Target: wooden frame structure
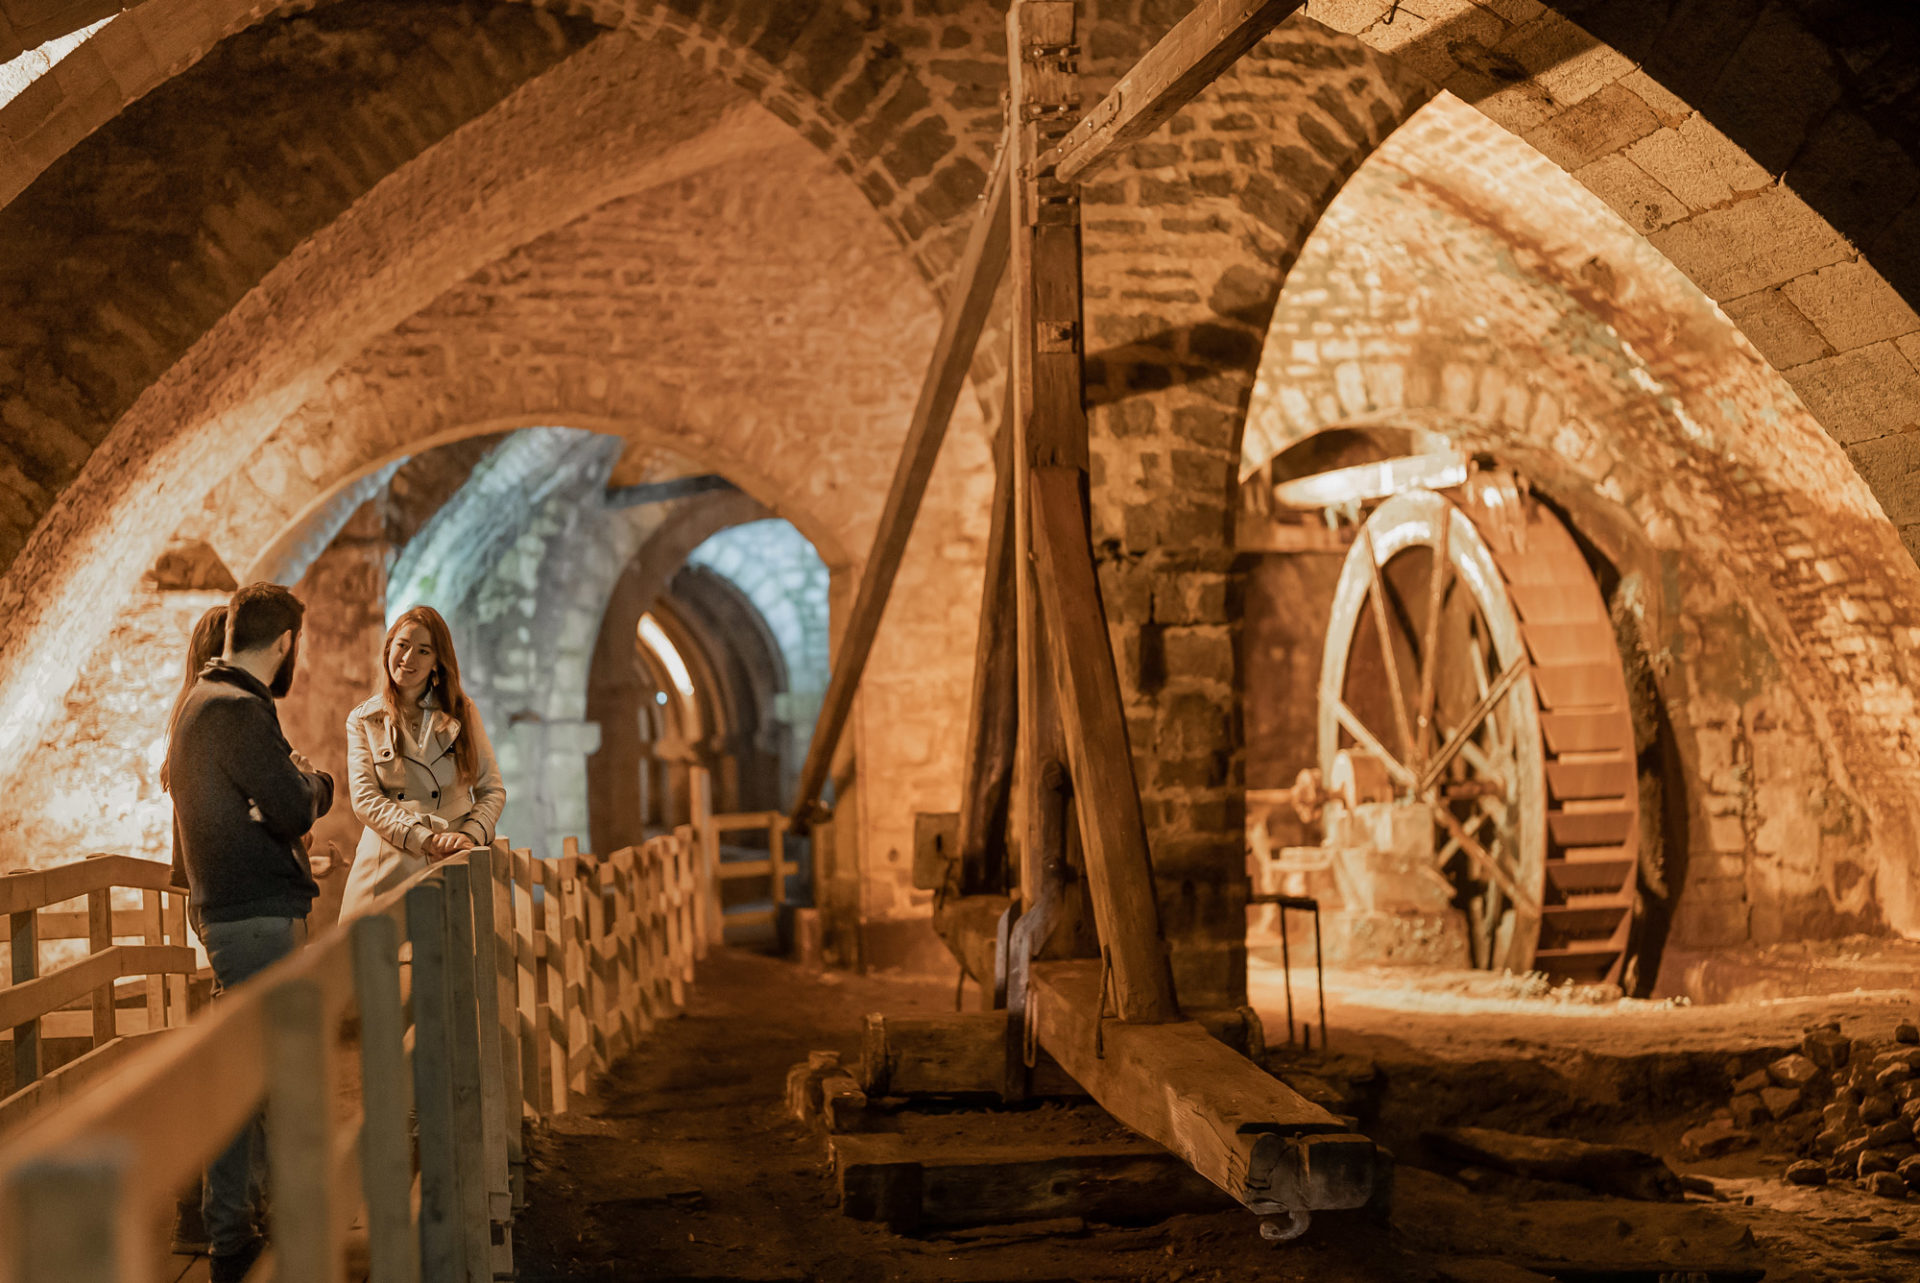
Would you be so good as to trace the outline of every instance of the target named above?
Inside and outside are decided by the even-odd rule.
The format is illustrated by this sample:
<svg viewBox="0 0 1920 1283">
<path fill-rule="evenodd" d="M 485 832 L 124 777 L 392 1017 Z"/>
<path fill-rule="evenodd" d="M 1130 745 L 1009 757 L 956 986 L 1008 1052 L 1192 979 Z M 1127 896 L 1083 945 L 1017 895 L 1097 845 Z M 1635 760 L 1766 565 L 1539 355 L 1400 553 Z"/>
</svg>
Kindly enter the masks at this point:
<svg viewBox="0 0 1920 1283">
<path fill-rule="evenodd" d="M 948 941 L 962 961 L 995 955 L 995 997 L 1006 1006 L 1009 1095 L 1033 1063 L 1021 1049 L 1038 1044 L 1119 1120 L 1166 1146 L 1251 1210 L 1302 1217 L 1311 1209 L 1359 1207 L 1373 1196 L 1379 1159 L 1373 1146 L 1180 1014 L 1160 928 L 1147 834 L 1089 535 L 1079 184 L 1161 125 L 1301 5 L 1298 0 L 1202 0 L 1082 118 L 1073 0 L 1014 0 L 1007 17 L 1010 100 L 1009 132 L 950 295 L 945 322 L 850 619 L 793 812 L 798 823 L 810 821 L 950 410 L 999 279 L 999 224 L 1005 222 L 1011 320 L 1010 371 L 981 623 L 956 870 L 942 912 Z M 1071 792 L 1099 944 L 1095 956 L 1050 960 L 1069 835 L 1065 793 Z M 1011 840 L 1000 846 L 989 832 L 1012 759 Z M 991 895 L 1016 881 L 1004 865 L 1007 846 L 1020 850 L 1017 902 Z M 1000 702 L 1009 683 L 1017 689 L 1017 713 L 1007 717 Z M 967 938 L 997 919 L 991 942 Z"/>
<path fill-rule="evenodd" d="M 708 888 L 696 846 L 684 831 L 600 858 L 571 849 L 559 859 L 535 860 L 502 840 L 432 866 L 361 917 L 270 969 L 188 1025 L 0 1143 L 0 1283 L 151 1283 L 167 1256 L 166 1227 L 177 1191 L 254 1115 L 265 1110 L 273 1201 L 272 1248 L 256 1275 L 306 1283 L 344 1279 L 351 1226 L 362 1221 L 372 1283 L 485 1282 L 512 1273 L 511 1216 L 521 1197 L 522 1117 L 564 1111 L 599 1071 L 679 1006 L 710 938 L 705 929 Z M 359 1092 L 340 1090 L 354 1077 L 348 1058 L 358 1059 Z"/>
<path fill-rule="evenodd" d="M 0 876 L 0 914 L 7 919 L 8 986 L 0 989 L 0 1026 L 9 1040 L 12 1092 L 0 1099 L 0 1137 L 120 1063 L 164 1029 L 184 1024 L 190 1015 L 190 979 L 198 965 L 187 935 L 184 895 L 170 886 L 171 869 L 161 863 L 103 854 L 62 866 Z M 47 1039 L 89 1038 L 91 1051 L 51 1071 L 44 1056 Z M 42 951 L 49 943 L 85 940 L 86 955 L 43 974 Z M 138 899 L 138 908 L 114 908 L 115 892 Z M 122 1013 L 117 1000 L 128 990 L 140 1005 Z M 79 909 L 61 910 L 62 903 L 83 904 Z"/>
</svg>

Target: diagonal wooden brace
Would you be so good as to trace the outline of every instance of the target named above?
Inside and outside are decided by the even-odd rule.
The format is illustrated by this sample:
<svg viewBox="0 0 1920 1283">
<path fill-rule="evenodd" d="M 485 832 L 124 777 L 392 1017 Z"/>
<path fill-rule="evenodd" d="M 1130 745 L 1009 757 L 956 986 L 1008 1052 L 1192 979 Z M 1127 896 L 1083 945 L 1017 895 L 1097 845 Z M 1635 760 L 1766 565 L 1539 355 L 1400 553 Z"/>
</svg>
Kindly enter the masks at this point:
<svg viewBox="0 0 1920 1283">
<path fill-rule="evenodd" d="M 1147 1022 L 1174 1020 L 1179 1014 L 1163 942 L 1145 828 L 1134 771 L 1117 672 L 1089 542 L 1082 472 L 1076 468 L 1035 468 L 1031 475 L 1032 537 L 1041 610 L 1055 662 L 1053 667 L 1100 942 L 1111 967 L 1116 1006 L 1122 1021 Z"/>
</svg>

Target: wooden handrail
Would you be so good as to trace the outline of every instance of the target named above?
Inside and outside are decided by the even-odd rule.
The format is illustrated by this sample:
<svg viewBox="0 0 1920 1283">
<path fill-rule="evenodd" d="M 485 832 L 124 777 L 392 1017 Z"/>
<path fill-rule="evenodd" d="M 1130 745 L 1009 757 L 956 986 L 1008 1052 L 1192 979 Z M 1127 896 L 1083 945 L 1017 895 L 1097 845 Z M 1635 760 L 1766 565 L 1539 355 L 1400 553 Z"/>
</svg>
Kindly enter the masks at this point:
<svg viewBox="0 0 1920 1283">
<path fill-rule="evenodd" d="M 96 855 L 86 859 L 43 869 L 0 875 L 0 913 L 9 914 L 35 910 L 101 890 L 128 888 L 161 891 L 172 891 L 170 865 L 119 855 Z"/>
<path fill-rule="evenodd" d="M 680 1006 L 706 943 L 704 927 L 711 890 L 694 832 L 686 829 L 601 858 L 570 847 L 562 859 L 537 860 L 502 841 L 434 865 L 377 902 L 370 912 L 279 963 L 140 1055 L 113 1054 L 117 1069 L 67 1093 L 0 1145 L 0 1224 L 0 1283 L 44 1276 L 55 1243 L 84 1243 L 88 1278 L 142 1280 L 156 1277 L 155 1230 L 174 1195 L 260 1109 L 268 1111 L 275 1277 L 319 1280 L 339 1277 L 348 1225 L 365 1222 L 375 1283 L 416 1283 L 419 1278 L 481 1280 L 511 1272 L 511 1224 L 525 1151 L 516 1119 L 568 1108 L 594 1075 Z M 182 946 L 111 945 L 83 961 L 0 993 L 0 1020 L 9 1020 L 69 992 L 83 995 L 109 974 L 191 961 Z M 342 1028 L 357 1028 L 363 1107 L 337 1118 L 332 1061 L 352 1048 Z M 47 903 L 104 890 L 97 878 L 44 870 L 35 897 Z M 410 1114 L 418 1119 L 418 1199 L 415 1203 Z"/>
</svg>

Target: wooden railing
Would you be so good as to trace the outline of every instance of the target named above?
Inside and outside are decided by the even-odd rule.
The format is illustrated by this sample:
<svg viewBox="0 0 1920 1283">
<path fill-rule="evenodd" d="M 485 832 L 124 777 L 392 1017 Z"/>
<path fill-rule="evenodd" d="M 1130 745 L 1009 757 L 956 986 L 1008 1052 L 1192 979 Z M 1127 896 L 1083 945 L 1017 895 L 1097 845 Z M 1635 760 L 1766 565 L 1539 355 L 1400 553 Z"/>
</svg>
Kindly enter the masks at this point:
<svg viewBox="0 0 1920 1283">
<path fill-rule="evenodd" d="M 706 888 L 691 841 L 679 833 L 600 859 L 570 850 L 561 860 L 537 861 L 501 842 L 437 864 L 357 918 L 255 978 L 148 1052 L 49 1111 L 0 1148 L 0 1283 L 157 1281 L 167 1254 L 165 1227 L 179 1191 L 261 1110 L 266 1114 L 273 1245 L 252 1277 L 332 1283 L 346 1277 L 350 1246 L 364 1241 L 366 1276 L 376 1283 L 454 1280 L 482 1283 L 512 1270 L 511 1223 L 523 1154 L 520 1117 L 568 1108 L 588 1079 L 679 1004 L 707 937 L 698 929 Z"/>
<path fill-rule="evenodd" d="M 8 1042 L 12 1090 L 0 1100 L 0 1137 L 118 1064 L 162 1030 L 187 1022 L 195 954 L 188 942 L 184 897 L 170 888 L 168 865 L 120 856 L 97 856 L 54 868 L 0 876 L 0 914 L 7 919 L 8 986 L 0 989 L 0 1028 Z M 84 940 L 87 953 L 64 965 L 42 970 L 47 945 Z M 90 1041 L 91 1050 L 63 1065 L 51 1067 L 48 1042 L 72 1039 Z M 116 1007 L 122 980 L 137 980 L 130 995 L 145 1002 L 124 1011 Z M 114 909 L 115 890 L 137 892 L 139 909 Z"/>
<path fill-rule="evenodd" d="M 794 866 L 784 859 L 785 838 L 789 825 L 788 817 L 777 811 L 714 814 L 710 819 L 711 830 L 715 835 L 765 830 L 769 855 L 764 859 L 720 860 L 714 868 L 714 877 L 721 882 L 764 878 L 770 885 L 770 905 L 765 908 L 738 908 L 725 911 L 723 921 L 726 926 L 774 925 L 786 900 L 785 880 Z"/>
</svg>

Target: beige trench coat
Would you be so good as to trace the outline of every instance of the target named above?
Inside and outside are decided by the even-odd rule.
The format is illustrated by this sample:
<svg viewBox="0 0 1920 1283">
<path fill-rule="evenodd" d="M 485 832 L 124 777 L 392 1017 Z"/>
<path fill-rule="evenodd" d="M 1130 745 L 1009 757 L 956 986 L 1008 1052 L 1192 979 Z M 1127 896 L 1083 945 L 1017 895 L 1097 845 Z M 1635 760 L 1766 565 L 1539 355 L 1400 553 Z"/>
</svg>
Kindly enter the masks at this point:
<svg viewBox="0 0 1920 1283">
<path fill-rule="evenodd" d="M 427 867 L 426 840 L 435 832 L 459 831 L 480 847 L 492 842 L 506 795 L 491 744 L 477 716 L 470 727 L 437 708 L 428 707 L 419 746 L 410 745 L 381 697 L 375 696 L 355 708 L 347 719 L 348 794 L 355 817 L 365 826 L 346 884 L 341 913 L 342 920 L 364 913 L 376 899 Z M 459 781 L 453 745 L 463 731 L 474 736 L 477 753 L 477 776 L 471 783 Z"/>
</svg>

